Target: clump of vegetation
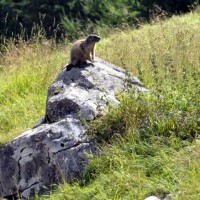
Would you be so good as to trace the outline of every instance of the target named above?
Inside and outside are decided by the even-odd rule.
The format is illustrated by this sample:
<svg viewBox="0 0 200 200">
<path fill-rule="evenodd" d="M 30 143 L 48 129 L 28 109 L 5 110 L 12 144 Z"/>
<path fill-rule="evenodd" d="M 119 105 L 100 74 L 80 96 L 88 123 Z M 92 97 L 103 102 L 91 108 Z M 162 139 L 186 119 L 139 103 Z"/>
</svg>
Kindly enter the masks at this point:
<svg viewBox="0 0 200 200">
<path fill-rule="evenodd" d="M 116 30 L 108 37 L 103 39 L 97 47 L 97 56 L 127 69 L 142 80 L 145 86 L 151 91 L 147 94 L 143 94 L 136 92 L 130 92 L 124 96 L 120 96 L 122 102 L 120 106 L 111 109 L 108 115 L 92 123 L 91 134 L 102 142 L 100 155 L 94 159 L 91 155 L 91 162 L 82 179 L 74 183 L 57 187 L 58 191 L 42 197 L 36 197 L 36 199 L 131 199 L 142 200 L 151 195 L 162 197 L 170 193 L 174 194 L 177 199 L 198 200 L 200 194 L 199 179 L 200 175 L 199 168 L 200 161 L 198 139 L 200 131 L 200 75 L 200 64 L 199 45 L 200 35 L 195 33 L 200 32 L 200 14 L 196 12 L 185 15 L 171 18 L 165 22 L 161 21 L 156 24 L 143 26 L 137 30 L 128 29 L 122 31 Z M 22 42 L 16 46 L 10 43 L 1 58 L 0 69 L 0 143 L 4 143 L 10 140 L 25 128 L 31 127 L 38 118 L 44 114 L 47 88 L 63 66 L 68 60 L 69 45 L 65 46 L 55 46 L 54 42 L 44 40 L 40 41 Z"/>
</svg>

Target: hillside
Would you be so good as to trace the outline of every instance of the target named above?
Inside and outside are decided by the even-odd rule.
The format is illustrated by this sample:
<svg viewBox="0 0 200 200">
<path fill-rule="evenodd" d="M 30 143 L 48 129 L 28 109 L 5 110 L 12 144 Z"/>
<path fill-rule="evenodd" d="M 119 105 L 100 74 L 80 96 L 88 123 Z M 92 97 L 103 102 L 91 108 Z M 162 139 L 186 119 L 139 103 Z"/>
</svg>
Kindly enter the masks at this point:
<svg viewBox="0 0 200 200">
<path fill-rule="evenodd" d="M 125 67 L 141 80 L 152 91 L 150 95 L 145 95 L 129 92 L 126 97 L 119 96 L 123 103 L 117 108 L 111 108 L 109 114 L 94 123 L 90 129 L 91 134 L 99 135 L 106 141 L 98 158 L 93 158 L 91 163 L 82 180 L 78 182 L 58 187 L 57 191 L 45 197 L 36 197 L 36 199 L 129 199 L 142 200 L 151 195 L 162 197 L 170 193 L 175 194 L 175 199 L 198 200 L 200 195 L 199 179 L 200 175 L 199 166 L 200 162 L 198 138 L 200 131 L 200 113 L 199 109 L 200 85 L 200 48 L 199 44 L 200 36 L 200 14 L 196 12 L 185 15 L 174 17 L 168 20 L 142 26 L 137 30 L 112 30 L 108 37 L 104 38 L 97 47 L 97 56 L 117 65 Z M 44 113 L 47 89 L 50 84 L 57 76 L 64 64 L 68 62 L 70 44 L 57 45 L 52 41 L 46 40 L 40 35 L 28 42 L 21 41 L 16 45 L 11 41 L 5 48 L 5 52 L 0 59 L 0 143 L 6 143 L 34 124 Z"/>
</svg>

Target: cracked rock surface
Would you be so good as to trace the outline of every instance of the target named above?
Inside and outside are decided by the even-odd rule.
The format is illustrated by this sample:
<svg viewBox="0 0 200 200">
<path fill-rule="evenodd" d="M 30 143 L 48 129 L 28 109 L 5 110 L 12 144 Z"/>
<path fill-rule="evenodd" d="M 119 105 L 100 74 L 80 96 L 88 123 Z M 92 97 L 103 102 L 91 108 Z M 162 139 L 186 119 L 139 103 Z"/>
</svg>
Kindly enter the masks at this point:
<svg viewBox="0 0 200 200">
<path fill-rule="evenodd" d="M 71 181 L 76 178 L 80 178 L 89 161 L 88 153 L 97 154 L 97 149 L 92 139 L 87 137 L 87 132 L 86 128 L 82 122 L 83 120 L 89 122 L 106 113 L 108 105 L 116 105 L 120 103 L 116 96 L 119 91 L 124 91 L 126 87 L 127 74 L 124 69 L 115 66 L 103 60 L 97 58 L 94 64 L 88 64 L 80 68 L 73 68 L 69 71 L 63 69 L 56 80 L 49 88 L 48 92 L 45 116 L 39 120 L 33 129 L 26 131 L 8 144 L 0 148 L 0 197 L 14 197 L 19 195 L 25 199 L 32 196 L 37 192 L 41 195 L 54 184 L 62 183 L 64 180 Z M 128 75 L 128 82 L 130 87 L 140 91 L 148 91 L 136 77 Z"/>
</svg>

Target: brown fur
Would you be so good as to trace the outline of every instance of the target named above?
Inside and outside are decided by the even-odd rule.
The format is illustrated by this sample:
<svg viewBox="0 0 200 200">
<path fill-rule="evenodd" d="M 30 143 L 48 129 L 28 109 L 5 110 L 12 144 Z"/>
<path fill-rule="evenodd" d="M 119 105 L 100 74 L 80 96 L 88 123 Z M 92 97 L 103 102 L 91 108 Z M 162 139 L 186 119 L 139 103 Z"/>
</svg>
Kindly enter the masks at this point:
<svg viewBox="0 0 200 200">
<path fill-rule="evenodd" d="M 99 36 L 95 35 L 90 35 L 85 39 L 79 40 L 74 43 L 71 49 L 70 54 L 70 65 L 75 66 L 73 67 L 84 64 L 88 59 L 90 62 L 94 62 L 95 52 L 95 44 L 100 41 L 101 38 Z"/>
</svg>

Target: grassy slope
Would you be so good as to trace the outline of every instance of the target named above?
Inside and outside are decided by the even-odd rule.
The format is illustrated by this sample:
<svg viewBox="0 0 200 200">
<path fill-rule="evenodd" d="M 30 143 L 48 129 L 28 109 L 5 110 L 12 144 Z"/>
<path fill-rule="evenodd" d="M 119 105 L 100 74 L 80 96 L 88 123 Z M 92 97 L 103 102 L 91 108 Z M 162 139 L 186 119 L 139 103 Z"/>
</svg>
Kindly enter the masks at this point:
<svg viewBox="0 0 200 200">
<path fill-rule="evenodd" d="M 193 143 L 193 137 L 200 133 L 200 112 L 199 108 L 200 86 L 200 48 L 199 44 L 200 38 L 200 14 L 192 13 L 184 16 L 171 18 L 170 20 L 153 25 L 146 25 L 138 30 L 116 31 L 98 45 L 97 55 L 113 63 L 127 68 L 143 81 L 147 87 L 152 88 L 152 95 L 145 96 L 133 92 L 122 98 L 122 104 L 118 108 L 112 109 L 106 117 L 96 122 L 92 127 L 93 133 L 100 134 L 106 139 L 110 139 L 109 145 L 105 144 L 99 158 L 93 159 L 81 183 L 69 184 L 58 187 L 58 191 L 43 199 L 132 199 L 141 200 L 152 194 L 160 196 L 171 192 L 177 194 L 177 199 L 199 199 L 200 193 L 199 179 L 200 175 L 199 166 L 200 162 L 199 145 Z M 26 44 L 22 42 L 19 47 L 9 46 L 7 53 L 1 58 L 0 71 L 0 143 L 4 143 L 10 140 L 23 130 L 34 125 L 35 121 L 44 114 L 47 89 L 50 84 L 55 78 L 62 66 L 68 59 L 69 46 L 53 47 L 48 41 L 44 41 L 42 46 L 37 42 Z"/>
</svg>

